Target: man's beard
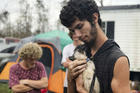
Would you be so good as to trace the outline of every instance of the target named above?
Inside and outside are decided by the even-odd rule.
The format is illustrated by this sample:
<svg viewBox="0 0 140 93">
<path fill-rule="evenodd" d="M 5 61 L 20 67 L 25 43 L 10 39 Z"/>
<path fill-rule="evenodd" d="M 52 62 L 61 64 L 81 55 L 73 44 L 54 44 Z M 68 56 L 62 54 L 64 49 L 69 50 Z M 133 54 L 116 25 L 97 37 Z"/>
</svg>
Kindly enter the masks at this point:
<svg viewBox="0 0 140 93">
<path fill-rule="evenodd" d="M 92 48 L 95 44 L 95 43 L 97 36 L 97 30 L 94 28 L 92 28 L 92 31 L 90 33 L 92 37 L 90 41 L 87 42 L 85 41 L 86 46 L 90 48 Z"/>
</svg>

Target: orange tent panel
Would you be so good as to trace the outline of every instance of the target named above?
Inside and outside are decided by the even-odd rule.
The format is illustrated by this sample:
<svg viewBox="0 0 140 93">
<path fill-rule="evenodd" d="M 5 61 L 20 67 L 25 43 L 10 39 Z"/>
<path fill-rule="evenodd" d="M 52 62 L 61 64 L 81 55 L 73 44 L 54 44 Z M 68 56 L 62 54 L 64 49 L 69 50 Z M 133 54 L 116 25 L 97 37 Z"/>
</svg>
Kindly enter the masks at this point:
<svg viewBox="0 0 140 93">
<path fill-rule="evenodd" d="M 63 93 L 63 89 L 65 76 L 65 72 L 61 70 L 58 70 L 56 73 L 51 76 L 49 81 L 48 84 L 48 90 L 49 90 L 56 93 Z"/>
<path fill-rule="evenodd" d="M 15 62 L 8 62 L 1 73 L 0 74 L 0 80 L 9 80 L 9 75 L 10 67 L 15 64 L 18 64 Z"/>
</svg>

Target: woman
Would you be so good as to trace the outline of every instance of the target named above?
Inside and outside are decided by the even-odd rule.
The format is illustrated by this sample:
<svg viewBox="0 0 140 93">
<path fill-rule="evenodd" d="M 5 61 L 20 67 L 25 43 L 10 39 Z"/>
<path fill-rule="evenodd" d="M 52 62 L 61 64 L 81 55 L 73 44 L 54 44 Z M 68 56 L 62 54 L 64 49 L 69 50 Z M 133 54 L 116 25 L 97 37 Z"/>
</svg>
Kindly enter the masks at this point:
<svg viewBox="0 0 140 93">
<path fill-rule="evenodd" d="M 10 68 L 9 87 L 13 90 L 11 91 L 18 93 L 16 92 L 35 93 L 41 93 L 40 90 L 41 89 L 46 88 L 48 85 L 48 79 L 46 74 L 45 69 L 42 63 L 37 61 L 42 55 L 42 50 L 40 46 L 36 43 L 29 43 L 25 44 L 19 51 L 18 53 L 19 57 L 23 60 L 19 63 L 14 65 Z"/>
</svg>

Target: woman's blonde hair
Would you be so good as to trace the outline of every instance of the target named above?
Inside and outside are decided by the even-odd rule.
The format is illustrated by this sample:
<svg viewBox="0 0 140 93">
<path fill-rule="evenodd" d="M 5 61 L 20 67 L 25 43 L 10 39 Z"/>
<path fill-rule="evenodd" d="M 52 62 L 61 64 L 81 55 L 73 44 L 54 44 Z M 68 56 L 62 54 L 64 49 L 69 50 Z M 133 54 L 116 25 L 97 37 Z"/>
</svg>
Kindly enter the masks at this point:
<svg viewBox="0 0 140 93">
<path fill-rule="evenodd" d="M 21 48 L 20 49 L 18 53 L 18 55 L 19 55 L 21 59 L 33 59 L 37 60 L 40 59 L 41 55 L 42 57 L 42 49 L 37 43 L 33 43 L 31 42 L 26 44 Z"/>
</svg>

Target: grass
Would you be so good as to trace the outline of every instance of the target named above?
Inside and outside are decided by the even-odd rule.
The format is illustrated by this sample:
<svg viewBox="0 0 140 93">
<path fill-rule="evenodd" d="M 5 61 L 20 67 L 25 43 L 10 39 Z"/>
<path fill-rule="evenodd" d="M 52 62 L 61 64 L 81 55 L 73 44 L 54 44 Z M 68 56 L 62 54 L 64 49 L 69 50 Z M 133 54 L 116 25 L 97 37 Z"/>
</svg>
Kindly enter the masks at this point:
<svg viewBox="0 0 140 93">
<path fill-rule="evenodd" d="M 13 93 L 9 88 L 7 83 L 0 83 L 0 93 Z"/>
</svg>

